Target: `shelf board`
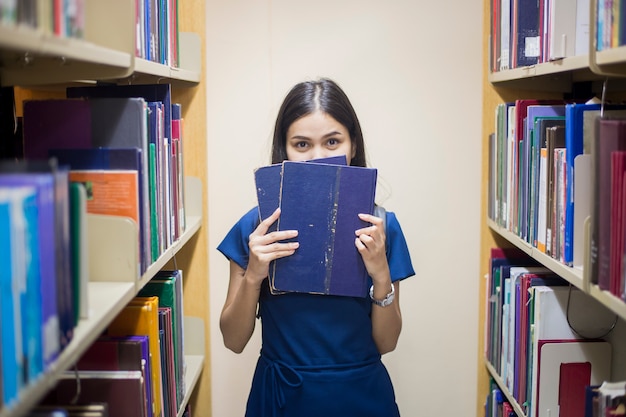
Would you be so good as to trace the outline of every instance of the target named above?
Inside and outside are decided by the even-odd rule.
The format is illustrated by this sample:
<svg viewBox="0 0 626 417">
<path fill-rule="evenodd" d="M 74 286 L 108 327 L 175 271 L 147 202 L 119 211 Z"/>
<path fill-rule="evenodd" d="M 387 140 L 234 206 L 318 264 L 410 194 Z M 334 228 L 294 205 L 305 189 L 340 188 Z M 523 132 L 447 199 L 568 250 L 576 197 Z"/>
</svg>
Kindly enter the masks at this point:
<svg viewBox="0 0 626 417">
<path fill-rule="evenodd" d="M 492 220 L 488 219 L 487 223 L 490 228 L 504 238 L 549 269 L 556 273 L 581 290 L 585 290 L 583 280 L 583 273 L 582 269 L 574 268 L 565 265 L 542 252 L 510 231 L 498 225 Z"/>
<path fill-rule="evenodd" d="M 168 82 L 177 86 L 188 87 L 198 84 L 201 78 L 200 47 L 200 39 L 197 34 L 180 32 L 180 68 L 172 67 L 136 57 L 131 53 L 97 45 L 84 39 L 57 37 L 26 26 L 12 26 L 0 25 L 0 78 L 3 85 L 39 86 L 67 83 L 79 80 L 105 80 L 126 83 L 130 82 L 139 84 Z"/>
<path fill-rule="evenodd" d="M 57 37 L 25 26 L 0 26 L 0 57 L 2 64 L 0 71 L 2 85 L 33 85 L 52 84 L 86 78 L 96 74 L 106 78 L 127 76 L 133 61 L 132 55 L 127 52 L 104 47 L 82 39 Z M 43 78 L 40 74 L 47 74 Z"/>
<path fill-rule="evenodd" d="M 581 55 L 529 66 L 490 73 L 488 76 L 489 81 L 496 87 L 501 87 L 520 88 L 534 90 L 567 92 L 571 90 L 571 83 L 578 81 L 590 81 L 602 79 L 601 77 L 594 74 L 589 68 L 589 59 L 587 55 Z"/>
<path fill-rule="evenodd" d="M 622 65 L 626 64 L 626 45 L 618 47 L 596 52 L 596 64 L 601 65 Z"/>
<path fill-rule="evenodd" d="M 491 376 L 497 384 L 504 395 L 512 406 L 514 410 L 518 417 L 525 417 L 525 414 L 521 407 L 518 403 L 513 397 L 507 388 L 505 383 L 498 374 L 492 364 L 485 358 L 483 358 L 485 364 L 487 369 Z"/>
<path fill-rule="evenodd" d="M 47 391 L 53 387 L 59 375 L 66 370 L 73 366 L 75 362 L 87 349 L 117 315 L 132 299 L 136 293 L 136 289 L 133 283 L 117 282 L 113 283 L 101 282 L 90 282 L 88 292 L 90 311 L 89 318 L 80 320 L 74 331 L 74 336 L 69 344 L 61 353 L 56 361 L 35 381 L 20 392 L 18 401 L 9 408 L 0 408 L 0 417 L 15 417 L 23 415 L 35 404 L 43 398 Z"/>
<path fill-rule="evenodd" d="M 40 31 L 24 26 L 17 26 L 13 27 L 0 25 L 0 49 L 21 55 L 30 54 L 35 59 L 39 57 L 54 57 L 102 65 L 125 68 L 131 65 L 131 57 L 128 53 L 96 45 L 82 39 L 56 36 L 49 34 L 44 34 Z M 4 61 L 4 65 L 12 64 Z"/>
<path fill-rule="evenodd" d="M 600 289 L 598 285 L 585 282 L 583 270 L 578 268 L 573 268 L 563 264 L 547 255 L 523 240 L 513 233 L 506 229 L 498 225 L 492 220 L 488 219 L 487 224 L 492 230 L 526 253 L 531 257 L 569 282 L 598 301 L 620 317 L 621 319 L 626 320 L 626 303 L 619 298 L 607 291 Z"/>
<path fill-rule="evenodd" d="M 626 303 L 622 300 L 609 292 L 610 291 L 603 290 L 597 285 L 592 284 L 590 287 L 589 294 L 600 302 L 616 314 L 623 320 L 626 320 Z"/>
</svg>

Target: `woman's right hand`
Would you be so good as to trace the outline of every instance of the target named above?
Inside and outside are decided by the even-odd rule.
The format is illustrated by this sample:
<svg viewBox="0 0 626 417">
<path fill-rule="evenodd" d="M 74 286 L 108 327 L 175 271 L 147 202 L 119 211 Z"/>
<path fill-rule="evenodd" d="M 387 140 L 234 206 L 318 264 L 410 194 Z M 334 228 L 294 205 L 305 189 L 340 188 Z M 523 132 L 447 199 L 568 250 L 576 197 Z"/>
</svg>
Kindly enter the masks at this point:
<svg viewBox="0 0 626 417">
<path fill-rule="evenodd" d="M 290 242 L 280 243 L 282 241 L 296 237 L 299 234 L 297 230 L 276 231 L 267 233 L 271 225 L 277 221 L 280 215 L 280 208 L 277 208 L 268 218 L 264 219 L 249 237 L 249 260 L 246 272 L 246 277 L 256 283 L 260 284 L 269 274 L 269 265 L 271 261 L 288 256 L 292 255 L 299 246 L 299 242 Z"/>
</svg>

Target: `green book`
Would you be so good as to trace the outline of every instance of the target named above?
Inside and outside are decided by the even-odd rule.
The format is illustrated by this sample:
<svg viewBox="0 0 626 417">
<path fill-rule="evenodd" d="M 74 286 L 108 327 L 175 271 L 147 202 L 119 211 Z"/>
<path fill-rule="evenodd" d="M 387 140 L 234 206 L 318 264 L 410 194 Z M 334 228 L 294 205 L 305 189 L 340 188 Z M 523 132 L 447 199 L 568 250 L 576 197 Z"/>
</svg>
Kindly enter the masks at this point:
<svg viewBox="0 0 626 417">
<path fill-rule="evenodd" d="M 140 291 L 138 296 L 142 297 L 151 296 L 157 296 L 159 300 L 159 307 L 167 307 L 171 308 L 172 314 L 172 332 L 174 343 L 174 357 L 176 381 L 176 394 L 177 406 L 180 406 L 185 393 L 184 378 L 184 361 L 183 338 L 183 313 L 182 290 L 182 270 L 177 270 L 171 271 L 163 270 L 157 273 Z"/>
</svg>

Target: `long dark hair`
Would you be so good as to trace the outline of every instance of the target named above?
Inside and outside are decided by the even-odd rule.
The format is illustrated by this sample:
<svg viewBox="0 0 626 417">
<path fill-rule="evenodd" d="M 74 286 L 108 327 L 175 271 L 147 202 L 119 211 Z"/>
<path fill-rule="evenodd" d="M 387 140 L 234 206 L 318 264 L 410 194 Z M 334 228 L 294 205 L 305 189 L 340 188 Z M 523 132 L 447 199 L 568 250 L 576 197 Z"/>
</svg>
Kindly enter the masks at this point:
<svg viewBox="0 0 626 417">
<path fill-rule="evenodd" d="M 279 163 L 287 159 L 286 144 L 286 136 L 288 128 L 297 120 L 302 117 L 319 110 L 328 114 L 345 127 L 349 133 L 355 155 L 351 160 L 350 165 L 363 167 L 367 166 L 362 131 L 356 114 L 347 96 L 337 83 L 329 79 L 322 78 L 316 81 L 305 81 L 294 86 L 286 96 L 279 110 L 275 126 L 272 147 L 272 163 Z"/>
</svg>

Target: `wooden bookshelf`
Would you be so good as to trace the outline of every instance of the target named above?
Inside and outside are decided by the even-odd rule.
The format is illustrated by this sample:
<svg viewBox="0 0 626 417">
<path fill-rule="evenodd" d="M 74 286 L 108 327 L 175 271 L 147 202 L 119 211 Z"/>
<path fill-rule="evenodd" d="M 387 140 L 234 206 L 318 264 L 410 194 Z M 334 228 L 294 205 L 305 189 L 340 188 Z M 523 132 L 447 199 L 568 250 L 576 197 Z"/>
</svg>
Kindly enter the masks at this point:
<svg viewBox="0 0 626 417">
<path fill-rule="evenodd" d="M 491 377 L 501 389 L 513 407 L 518 416 L 524 416 L 523 409 L 508 392 L 497 372 L 485 357 L 485 291 L 486 277 L 489 272 L 489 260 L 490 248 L 512 246 L 519 248 L 531 257 L 566 280 L 577 288 L 595 299 L 618 316 L 622 320 L 626 320 L 626 303 L 591 283 L 584 267 L 580 268 L 569 267 L 546 255 L 516 235 L 488 219 L 487 213 L 489 157 L 489 147 L 488 136 L 494 131 L 495 121 L 494 110 L 499 103 L 512 101 L 518 98 L 563 98 L 563 94 L 571 92 L 575 83 L 583 82 L 598 83 L 610 78 L 616 82 L 622 92 L 624 83 L 621 77 L 626 77 L 626 46 L 605 51 L 548 62 L 526 67 L 491 73 L 489 69 L 490 33 L 490 14 L 491 0 L 485 0 L 483 4 L 483 48 L 484 52 L 483 91 L 483 139 L 482 200 L 481 215 L 483 220 L 481 226 L 479 328 L 478 387 L 476 416 L 485 416 L 485 399 L 489 391 L 489 378 Z M 626 341 L 621 333 L 617 335 L 620 344 Z M 589 244 L 584 251 L 589 254 Z M 588 234 L 589 227 L 587 223 L 586 232 Z"/>
<path fill-rule="evenodd" d="M 73 339 L 56 360 L 40 377 L 22 390 L 17 402 L 8 407 L 0 406 L 0 417 L 17 417 L 25 415 L 54 385 L 60 374 L 71 369 L 76 361 L 136 294 L 160 269 L 183 269 L 183 280 L 185 327 L 186 393 L 179 416 L 183 413 L 185 404 L 190 404 L 196 416 L 210 416 L 210 377 L 208 355 L 208 291 L 206 195 L 204 188 L 207 176 L 206 153 L 205 90 L 203 86 L 205 6 L 201 0 L 179 0 L 178 24 L 180 29 L 179 66 L 175 67 L 159 64 L 135 57 L 135 0 L 90 1 L 85 2 L 85 36 L 81 39 L 59 38 L 28 27 L 0 25 L 0 85 L 20 87 L 27 98 L 59 97 L 59 90 L 68 85 L 94 83 L 100 81 L 111 83 L 168 83 L 172 85 L 172 102 L 181 103 L 184 120 L 184 167 L 186 178 L 186 230 L 140 277 L 137 268 L 137 225 L 132 222 L 106 216 L 88 215 L 90 279 L 88 288 L 89 318 L 79 320 Z M 111 271 L 112 264 L 118 269 Z"/>
</svg>

